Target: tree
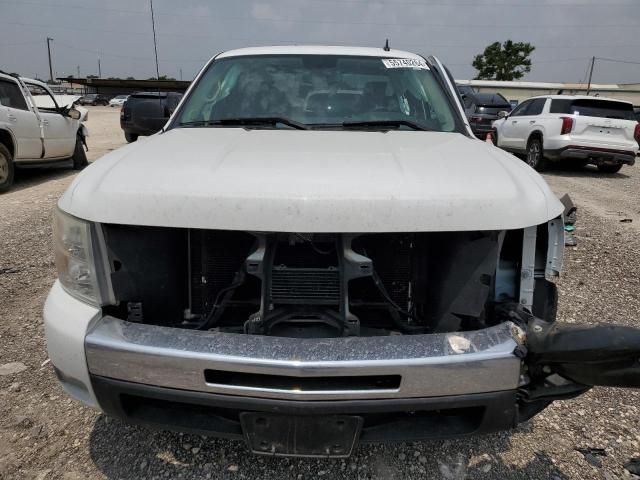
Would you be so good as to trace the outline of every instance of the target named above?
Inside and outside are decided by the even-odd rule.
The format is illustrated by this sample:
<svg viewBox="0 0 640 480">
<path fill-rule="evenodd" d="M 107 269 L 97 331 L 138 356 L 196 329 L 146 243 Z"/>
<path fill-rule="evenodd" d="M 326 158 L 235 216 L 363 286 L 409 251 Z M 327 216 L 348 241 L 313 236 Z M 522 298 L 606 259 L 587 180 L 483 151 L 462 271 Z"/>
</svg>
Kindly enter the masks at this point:
<svg viewBox="0 0 640 480">
<path fill-rule="evenodd" d="M 135 80 L 135 78 L 131 76 L 129 76 L 125 78 L 127 79 L 125 80 Z"/>
<path fill-rule="evenodd" d="M 86 78 L 89 79 L 96 79 L 99 77 L 96 75 L 87 75 Z"/>
<path fill-rule="evenodd" d="M 534 51 L 535 47 L 527 42 L 514 42 L 508 40 L 503 43 L 496 42 L 486 47 L 483 53 L 475 56 L 472 65 L 478 72 L 476 79 L 509 81 L 522 78 L 524 74 L 530 72 L 531 66 L 530 54 Z"/>
</svg>

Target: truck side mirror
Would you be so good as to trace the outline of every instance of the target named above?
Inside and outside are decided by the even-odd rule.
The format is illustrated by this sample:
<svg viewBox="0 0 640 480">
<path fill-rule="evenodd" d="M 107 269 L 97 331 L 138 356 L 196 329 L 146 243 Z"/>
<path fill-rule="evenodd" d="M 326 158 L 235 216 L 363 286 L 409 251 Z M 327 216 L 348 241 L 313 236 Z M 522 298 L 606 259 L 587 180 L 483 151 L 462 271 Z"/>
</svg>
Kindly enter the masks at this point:
<svg viewBox="0 0 640 480">
<path fill-rule="evenodd" d="M 504 118 L 508 117 L 509 113 L 509 112 L 502 110 L 504 111 L 499 111 L 497 115 L 498 117 L 499 118 Z"/>
<path fill-rule="evenodd" d="M 76 108 L 70 108 L 66 113 L 67 116 L 74 120 L 79 120 L 81 117 L 81 112 L 75 109 Z"/>
</svg>

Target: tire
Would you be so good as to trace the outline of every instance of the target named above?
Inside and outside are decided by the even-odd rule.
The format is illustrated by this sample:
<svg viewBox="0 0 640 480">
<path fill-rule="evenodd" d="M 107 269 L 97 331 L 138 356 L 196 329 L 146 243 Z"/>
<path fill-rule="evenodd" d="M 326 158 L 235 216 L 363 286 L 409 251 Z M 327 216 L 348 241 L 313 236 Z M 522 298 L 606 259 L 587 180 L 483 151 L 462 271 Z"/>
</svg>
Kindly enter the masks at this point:
<svg viewBox="0 0 640 480">
<path fill-rule="evenodd" d="M 621 164 L 602 164 L 597 166 L 598 170 L 603 173 L 607 173 L 611 174 L 616 173 L 620 171 L 623 165 L 623 164 L 619 163 Z"/>
<path fill-rule="evenodd" d="M 546 160 L 544 157 L 543 147 L 542 142 L 540 138 L 535 137 L 530 139 L 527 146 L 526 156 L 525 159 L 526 163 L 537 171 L 542 171 L 547 167 Z"/>
<path fill-rule="evenodd" d="M 129 143 L 135 142 L 137 140 L 138 136 L 137 134 L 131 133 L 125 131 L 124 133 L 126 141 Z"/>
<path fill-rule="evenodd" d="M 13 160 L 11 154 L 7 148 L 2 144 L 0 144 L 0 193 L 8 191 L 13 183 L 15 170 Z"/>
<path fill-rule="evenodd" d="M 81 137 L 77 135 L 76 143 L 74 151 L 72 158 L 73 164 L 72 168 L 75 170 L 81 170 L 85 168 L 88 164 L 88 162 Z"/>
<path fill-rule="evenodd" d="M 492 139 L 494 146 L 498 147 L 498 134 L 497 130 L 494 129 L 492 132 Z"/>
</svg>

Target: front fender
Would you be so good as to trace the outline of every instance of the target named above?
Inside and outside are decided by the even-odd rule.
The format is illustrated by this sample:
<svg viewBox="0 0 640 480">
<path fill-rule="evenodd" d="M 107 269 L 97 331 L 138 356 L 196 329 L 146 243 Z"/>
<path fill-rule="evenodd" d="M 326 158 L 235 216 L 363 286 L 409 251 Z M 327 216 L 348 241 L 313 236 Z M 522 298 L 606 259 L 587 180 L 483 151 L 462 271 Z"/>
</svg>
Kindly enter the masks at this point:
<svg viewBox="0 0 640 480">
<path fill-rule="evenodd" d="M 544 147 L 544 139 L 546 136 L 546 130 L 544 126 L 540 124 L 535 124 L 530 127 L 529 132 L 526 138 L 527 138 L 527 142 L 526 146 L 528 146 L 529 140 L 532 136 L 536 135 L 540 135 L 542 139 L 542 143 Z"/>
</svg>

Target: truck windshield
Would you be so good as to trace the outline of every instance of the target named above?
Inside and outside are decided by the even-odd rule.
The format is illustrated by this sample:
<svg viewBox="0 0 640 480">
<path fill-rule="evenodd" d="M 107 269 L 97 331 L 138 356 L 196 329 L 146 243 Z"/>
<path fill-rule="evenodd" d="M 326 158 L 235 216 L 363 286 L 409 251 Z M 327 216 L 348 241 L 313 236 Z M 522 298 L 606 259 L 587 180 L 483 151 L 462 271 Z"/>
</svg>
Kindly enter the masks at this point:
<svg viewBox="0 0 640 480">
<path fill-rule="evenodd" d="M 329 55 L 263 55 L 224 58 L 213 62 L 190 93 L 174 122 L 175 126 L 211 127 L 248 126 L 263 128 L 310 128 L 431 130 L 449 132 L 457 130 L 455 116 L 448 100 L 430 68 L 423 60 Z M 260 118 L 269 119 L 260 124 Z"/>
</svg>

